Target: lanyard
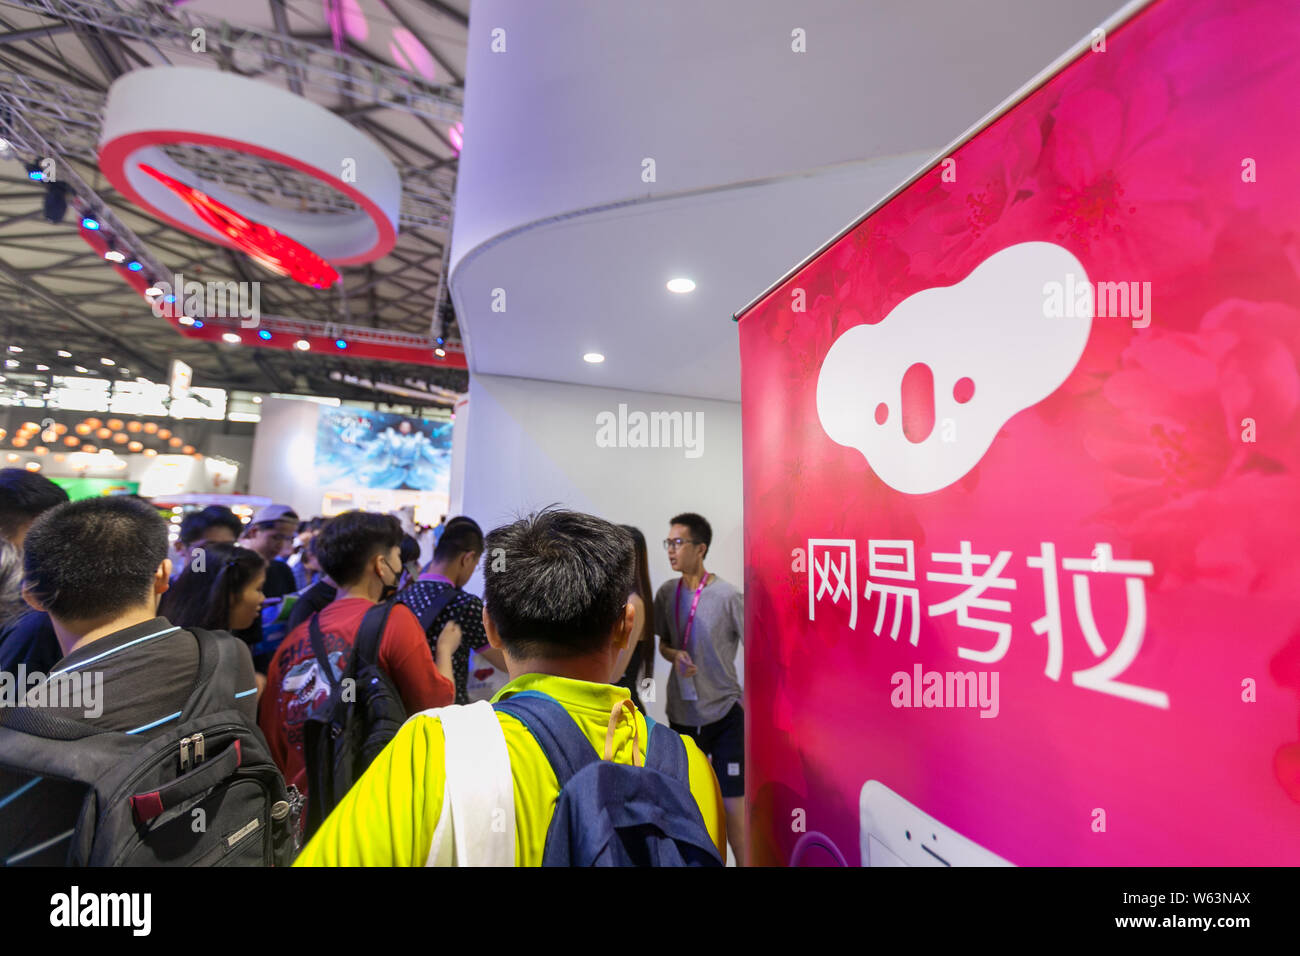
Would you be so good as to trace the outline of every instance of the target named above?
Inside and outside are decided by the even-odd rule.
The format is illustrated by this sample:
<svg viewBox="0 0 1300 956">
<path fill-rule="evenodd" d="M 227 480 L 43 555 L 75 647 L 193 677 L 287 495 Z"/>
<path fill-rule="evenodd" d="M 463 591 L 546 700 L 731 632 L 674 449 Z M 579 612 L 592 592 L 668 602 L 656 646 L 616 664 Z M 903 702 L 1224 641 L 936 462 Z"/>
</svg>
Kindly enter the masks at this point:
<svg viewBox="0 0 1300 956">
<path fill-rule="evenodd" d="M 675 602 L 675 615 L 682 638 L 682 649 L 689 653 L 690 640 L 693 630 L 693 625 L 701 593 L 707 582 L 708 576 L 707 572 L 702 575 L 700 584 L 695 592 L 684 631 L 679 616 L 681 591 L 683 579 L 679 578 L 677 584 Z"/>
</svg>

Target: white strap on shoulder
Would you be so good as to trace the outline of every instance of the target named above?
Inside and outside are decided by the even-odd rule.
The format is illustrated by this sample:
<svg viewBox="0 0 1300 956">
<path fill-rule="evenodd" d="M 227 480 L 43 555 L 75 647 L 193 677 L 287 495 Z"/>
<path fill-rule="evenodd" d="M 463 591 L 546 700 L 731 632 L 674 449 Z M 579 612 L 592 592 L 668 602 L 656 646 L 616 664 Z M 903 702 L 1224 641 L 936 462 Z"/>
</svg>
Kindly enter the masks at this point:
<svg viewBox="0 0 1300 956">
<path fill-rule="evenodd" d="M 515 815 L 512 771 L 504 735 L 496 714 L 489 702 L 481 701 L 468 705 L 443 707 L 423 713 L 440 718 L 445 740 L 444 789 L 441 814 L 435 830 L 426 866 L 513 866 L 515 862 Z"/>
</svg>

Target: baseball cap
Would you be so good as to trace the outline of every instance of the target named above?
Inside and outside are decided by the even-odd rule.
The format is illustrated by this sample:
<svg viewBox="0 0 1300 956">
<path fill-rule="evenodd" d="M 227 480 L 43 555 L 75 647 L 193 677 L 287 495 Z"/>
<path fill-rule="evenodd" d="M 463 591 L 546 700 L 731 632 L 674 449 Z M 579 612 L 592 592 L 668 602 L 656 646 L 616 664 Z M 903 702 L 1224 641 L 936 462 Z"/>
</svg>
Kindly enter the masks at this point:
<svg viewBox="0 0 1300 956">
<path fill-rule="evenodd" d="M 270 504 L 256 512 L 249 524 L 251 527 L 263 524 L 287 520 L 299 521 L 298 515 L 289 506 L 281 504 Z"/>
</svg>

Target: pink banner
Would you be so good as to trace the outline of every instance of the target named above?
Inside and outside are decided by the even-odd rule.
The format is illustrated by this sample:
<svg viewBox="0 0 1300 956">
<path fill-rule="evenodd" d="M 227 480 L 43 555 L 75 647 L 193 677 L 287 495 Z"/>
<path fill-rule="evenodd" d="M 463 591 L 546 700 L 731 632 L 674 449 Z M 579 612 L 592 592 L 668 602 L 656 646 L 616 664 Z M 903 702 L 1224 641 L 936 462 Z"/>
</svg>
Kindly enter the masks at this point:
<svg viewBox="0 0 1300 956">
<path fill-rule="evenodd" d="M 1300 8 L 1289 0 L 1160 0 L 1100 36 L 1088 50 L 854 227 L 745 314 L 740 322 L 744 426 L 748 770 L 753 862 L 761 864 L 1271 865 L 1300 863 L 1300 141 L 1294 110 L 1300 83 Z"/>
</svg>

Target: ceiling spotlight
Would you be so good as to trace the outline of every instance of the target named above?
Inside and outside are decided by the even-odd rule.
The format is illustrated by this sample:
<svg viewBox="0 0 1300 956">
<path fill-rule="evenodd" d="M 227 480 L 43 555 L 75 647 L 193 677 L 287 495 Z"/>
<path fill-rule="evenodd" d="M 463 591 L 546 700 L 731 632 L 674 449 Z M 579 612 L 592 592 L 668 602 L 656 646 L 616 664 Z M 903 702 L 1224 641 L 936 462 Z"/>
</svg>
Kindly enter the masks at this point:
<svg viewBox="0 0 1300 956">
<path fill-rule="evenodd" d="M 227 332 L 222 335 L 222 340 L 230 344 L 239 344 L 241 340 L 240 336 L 236 333 L 231 332 Z"/>
<path fill-rule="evenodd" d="M 254 396 L 252 399 L 253 403 L 257 404 L 261 404 L 263 400 L 261 396 Z"/>
<path fill-rule="evenodd" d="M 439 347 L 434 350 L 435 355 L 440 358 L 445 358 L 446 352 L 443 348 Z"/>
<path fill-rule="evenodd" d="M 302 351 L 310 350 L 310 343 L 304 339 L 298 339 L 295 343 L 295 348 Z"/>
<path fill-rule="evenodd" d="M 49 366 L 42 364 L 37 364 L 35 367 L 36 370 L 41 372 L 49 370 Z"/>
<path fill-rule="evenodd" d="M 87 374 L 89 370 L 85 367 L 80 365 L 75 365 L 74 368 L 76 372 L 83 374 Z"/>
<path fill-rule="evenodd" d="M 145 296 L 156 297 L 162 295 L 162 290 L 155 286 L 151 286 L 144 291 Z"/>
<path fill-rule="evenodd" d="M 82 218 L 82 227 L 91 231 L 95 231 L 100 229 L 100 224 L 98 220 L 91 216 L 87 216 Z"/>
<path fill-rule="evenodd" d="M 57 355 L 62 358 L 71 358 L 71 353 L 66 350 L 61 349 L 57 351 Z"/>
<path fill-rule="evenodd" d="M 127 269 L 134 272 L 138 272 L 143 269 L 143 265 L 139 262 L 134 260 L 127 264 Z"/>
<path fill-rule="evenodd" d="M 187 315 L 183 315 L 178 318 L 178 323 L 182 325 L 189 326 L 194 325 L 195 319 Z"/>
<path fill-rule="evenodd" d="M 266 330 L 261 330 L 257 333 L 259 338 L 265 341 L 269 341 L 272 337 L 272 333 Z"/>
<path fill-rule="evenodd" d="M 8 368 L 18 368 L 22 364 L 18 361 L 13 359 L 5 359 L 5 366 Z"/>
<path fill-rule="evenodd" d="M 341 350 L 345 350 L 348 346 L 348 344 L 345 340 L 340 338 L 341 339 L 337 339 L 335 343 L 337 348 Z"/>
<path fill-rule="evenodd" d="M 104 258 L 115 263 L 122 263 L 125 259 L 125 255 L 117 250 L 110 250 L 104 254 Z"/>
<path fill-rule="evenodd" d="M 666 284 L 669 291 L 680 294 L 689 293 L 695 289 L 696 284 L 693 280 L 683 277 L 670 279 Z"/>
<path fill-rule="evenodd" d="M 595 352 L 590 352 L 583 355 L 584 361 L 591 364 L 597 364 L 601 363 L 605 360 L 605 356 L 603 354 Z"/>
<path fill-rule="evenodd" d="M 8 345 L 8 351 L 12 353 L 19 353 L 23 352 L 23 348 L 19 346 L 13 345 Z"/>
<path fill-rule="evenodd" d="M 200 320 L 195 319 L 193 322 L 193 328 L 200 329 L 204 327 L 204 322 Z"/>
<path fill-rule="evenodd" d="M 29 180 L 36 182 L 43 182 L 45 177 L 42 167 L 36 163 L 26 163 L 26 169 Z"/>
<path fill-rule="evenodd" d="M 114 360 L 103 356 L 100 360 L 101 364 L 107 366 L 113 366 L 116 364 Z"/>
</svg>

